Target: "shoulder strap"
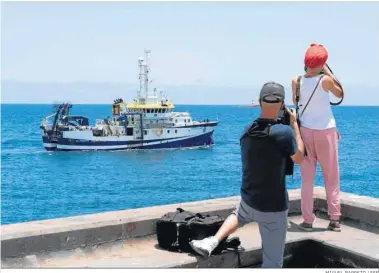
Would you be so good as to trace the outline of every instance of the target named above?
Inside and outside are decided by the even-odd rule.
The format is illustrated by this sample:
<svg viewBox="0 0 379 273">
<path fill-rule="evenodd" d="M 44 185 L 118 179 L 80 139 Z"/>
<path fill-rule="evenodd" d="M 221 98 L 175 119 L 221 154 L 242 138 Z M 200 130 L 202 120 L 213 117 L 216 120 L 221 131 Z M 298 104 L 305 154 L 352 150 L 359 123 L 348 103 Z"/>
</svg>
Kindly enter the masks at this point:
<svg viewBox="0 0 379 273">
<path fill-rule="evenodd" d="M 308 101 L 300 115 L 300 117 L 301 117 L 306 109 L 314 94 L 322 79 L 324 75 L 321 75 L 311 95 Z M 300 87 L 299 88 L 300 90 Z"/>
<path fill-rule="evenodd" d="M 272 124 L 269 122 L 267 122 L 267 123 L 263 130 L 257 130 L 260 126 L 264 126 L 266 124 L 262 123 L 261 123 L 257 120 L 255 120 L 248 130 L 246 130 L 244 134 L 241 136 L 240 141 L 240 145 L 242 144 L 242 140 L 246 137 L 248 136 L 260 138 L 267 137 L 271 132 L 271 128 Z"/>
<path fill-rule="evenodd" d="M 302 76 L 298 76 L 297 79 L 295 95 L 295 100 L 296 106 L 295 104 L 296 110 L 297 119 L 299 119 L 299 114 L 297 113 L 299 113 L 298 109 L 299 111 L 299 107 L 300 91 L 300 83 Z"/>
<path fill-rule="evenodd" d="M 300 94 L 300 83 L 302 76 L 298 76 L 297 78 L 296 91 L 296 104 L 298 105 Z"/>
</svg>

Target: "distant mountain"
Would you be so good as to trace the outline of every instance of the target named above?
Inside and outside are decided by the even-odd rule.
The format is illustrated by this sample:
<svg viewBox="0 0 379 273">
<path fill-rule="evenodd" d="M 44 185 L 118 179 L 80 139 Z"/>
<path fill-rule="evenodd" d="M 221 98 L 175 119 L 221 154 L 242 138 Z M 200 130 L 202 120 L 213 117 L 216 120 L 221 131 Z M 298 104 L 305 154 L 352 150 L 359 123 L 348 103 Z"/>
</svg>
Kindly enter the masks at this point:
<svg viewBox="0 0 379 273">
<path fill-rule="evenodd" d="M 63 83 L 36 83 L 13 81 L 2 81 L 1 90 L 1 103 L 35 103 L 50 104 L 54 102 L 67 101 L 77 104 L 111 104 L 115 98 L 121 97 L 126 101 L 130 101 L 136 94 L 136 92 L 139 87 L 138 83 L 133 84 L 127 83 L 87 83 L 83 82 Z M 247 87 L 235 86 L 206 86 L 199 84 L 192 85 L 171 85 L 159 86 L 151 85 L 151 90 L 155 87 L 163 90 L 166 95 L 172 99 L 175 104 L 204 104 L 208 105 L 217 104 L 229 105 L 248 104 L 259 95 L 260 85 Z M 348 85 L 350 86 L 344 86 L 346 94 L 344 105 L 379 105 L 379 87 L 369 86 Z M 287 103 L 291 105 L 291 94 L 290 87 L 286 86 Z"/>
</svg>

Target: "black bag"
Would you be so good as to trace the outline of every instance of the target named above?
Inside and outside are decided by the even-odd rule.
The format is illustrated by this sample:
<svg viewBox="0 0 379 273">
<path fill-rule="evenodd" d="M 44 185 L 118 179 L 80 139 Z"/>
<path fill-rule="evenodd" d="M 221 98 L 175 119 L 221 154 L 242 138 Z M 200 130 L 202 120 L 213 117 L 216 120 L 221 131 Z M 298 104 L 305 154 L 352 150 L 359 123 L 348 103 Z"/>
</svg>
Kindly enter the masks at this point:
<svg viewBox="0 0 379 273">
<path fill-rule="evenodd" d="M 170 212 L 164 215 L 161 219 L 157 221 L 156 227 L 157 239 L 160 247 L 171 251 L 190 252 L 194 253 L 194 252 L 188 243 L 192 240 L 200 240 L 210 236 L 214 236 L 225 221 L 225 219 L 219 216 L 203 215 L 199 213 L 195 214 L 191 212 L 178 208 L 176 212 Z M 238 238 L 232 238 L 230 241 L 225 238 L 212 253 L 217 254 L 228 248 L 238 248 L 240 242 Z"/>
<path fill-rule="evenodd" d="M 177 208 L 176 212 L 170 212 L 162 216 L 160 220 L 157 221 L 156 226 L 157 239 L 160 247 L 170 250 L 179 250 L 179 241 L 183 241 L 183 237 L 188 237 L 187 231 L 183 229 L 187 222 L 191 219 L 195 217 L 195 214 L 191 212 L 185 211 L 181 208 Z"/>
</svg>

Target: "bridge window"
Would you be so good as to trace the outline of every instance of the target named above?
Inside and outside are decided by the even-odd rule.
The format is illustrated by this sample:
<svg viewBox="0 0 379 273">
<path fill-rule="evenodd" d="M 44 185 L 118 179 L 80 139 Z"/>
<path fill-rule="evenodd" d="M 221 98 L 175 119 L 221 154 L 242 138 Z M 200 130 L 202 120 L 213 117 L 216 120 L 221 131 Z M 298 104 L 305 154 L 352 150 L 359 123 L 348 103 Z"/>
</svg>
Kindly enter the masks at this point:
<svg viewBox="0 0 379 273">
<path fill-rule="evenodd" d="M 170 133 L 170 130 L 167 130 L 167 133 Z"/>
<path fill-rule="evenodd" d="M 176 119 L 175 122 L 176 123 L 179 121 Z"/>
<path fill-rule="evenodd" d="M 144 134 L 147 135 L 148 131 L 146 130 L 144 130 Z"/>
<path fill-rule="evenodd" d="M 175 133 L 177 133 L 177 130 L 175 130 Z"/>
</svg>

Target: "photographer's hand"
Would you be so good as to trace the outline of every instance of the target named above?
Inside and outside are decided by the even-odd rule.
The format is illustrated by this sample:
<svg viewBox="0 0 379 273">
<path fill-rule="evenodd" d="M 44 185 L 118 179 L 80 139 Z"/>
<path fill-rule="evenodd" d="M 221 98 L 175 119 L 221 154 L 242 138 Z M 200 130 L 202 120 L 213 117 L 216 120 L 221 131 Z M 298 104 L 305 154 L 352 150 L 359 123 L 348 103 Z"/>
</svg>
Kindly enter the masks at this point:
<svg viewBox="0 0 379 273">
<path fill-rule="evenodd" d="M 290 124 L 292 128 L 292 124 L 296 122 L 297 124 L 296 111 L 294 109 L 286 108 L 286 110 L 289 115 L 290 119 Z"/>
<path fill-rule="evenodd" d="M 297 164 L 300 164 L 304 159 L 304 150 L 305 152 L 304 144 L 301 137 L 300 132 L 300 130 L 297 122 L 296 113 L 294 109 L 285 108 L 290 117 L 290 125 L 292 128 L 295 136 L 297 147 L 297 152 L 293 155 L 291 157 L 292 161 Z"/>
</svg>

